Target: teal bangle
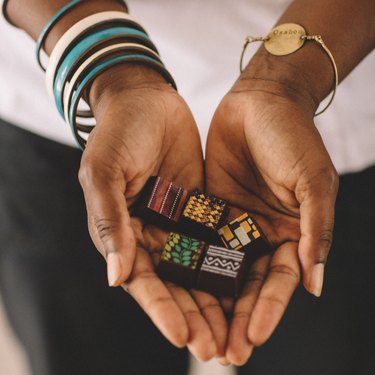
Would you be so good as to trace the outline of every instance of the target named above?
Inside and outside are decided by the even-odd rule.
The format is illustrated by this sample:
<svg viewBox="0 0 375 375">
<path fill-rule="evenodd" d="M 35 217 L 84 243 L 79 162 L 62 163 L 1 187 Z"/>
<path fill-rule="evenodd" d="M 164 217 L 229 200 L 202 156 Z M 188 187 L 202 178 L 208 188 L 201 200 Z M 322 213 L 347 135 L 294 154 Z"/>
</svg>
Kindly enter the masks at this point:
<svg viewBox="0 0 375 375">
<path fill-rule="evenodd" d="M 63 7 L 57 12 L 55 14 L 47 23 L 42 30 L 41 33 L 38 38 L 36 44 L 36 58 L 39 65 L 43 71 L 46 71 L 46 69 L 43 65 L 41 61 L 41 58 L 40 53 L 46 38 L 51 30 L 59 20 L 73 8 L 77 5 L 83 1 L 84 0 L 74 0 L 69 3 Z"/>
<path fill-rule="evenodd" d="M 99 75 L 106 70 L 115 65 L 127 62 L 137 62 L 146 64 L 154 68 L 161 73 L 166 80 L 176 89 L 175 83 L 172 77 L 162 64 L 150 57 L 140 54 L 135 55 L 119 56 L 106 61 L 92 69 L 80 83 L 73 96 L 69 111 L 69 126 L 70 126 L 76 141 L 79 146 L 84 149 L 86 141 L 78 134 L 78 128 L 77 130 L 75 115 L 77 111 L 78 105 L 86 87 Z"/>
<path fill-rule="evenodd" d="M 132 45 L 119 40 L 119 41 L 108 50 L 110 46 L 104 47 L 86 58 L 92 60 L 86 65 L 86 60 L 82 60 L 77 68 L 68 79 L 69 83 L 72 87 L 66 91 L 66 86 L 63 87 L 63 104 L 64 121 L 66 118 L 66 110 L 70 108 L 70 106 L 74 89 L 76 88 L 89 71 L 102 62 L 108 60 L 112 57 L 115 57 L 119 52 L 121 56 L 138 54 L 142 54 L 151 58 L 163 65 L 159 57 L 141 45 Z M 78 118 L 93 118 L 92 110 L 81 110 L 77 109 L 76 116 Z M 77 77 L 76 74 L 78 69 L 81 70 Z M 77 127 L 85 126 L 77 123 Z M 103 53 L 99 53 L 106 49 L 107 51 Z M 97 56 L 92 59 L 93 54 Z M 73 83 L 70 81 L 74 77 Z M 85 67 L 81 69 L 84 65 Z"/>
<path fill-rule="evenodd" d="M 59 20 L 77 5 L 85 0 L 73 0 L 67 4 L 63 7 L 57 12 L 55 14 L 47 23 L 42 30 L 36 42 L 36 57 L 38 64 L 44 72 L 46 70 L 41 61 L 41 52 L 44 43 L 49 33 Z M 11 23 L 9 19 L 7 18 L 5 10 L 7 1 L 4 1 L 3 6 L 3 13 L 8 22 Z M 122 4 L 127 12 L 128 10 L 127 4 L 121 0 L 117 1 Z"/>
<path fill-rule="evenodd" d="M 137 37 L 146 41 L 150 41 L 146 34 L 138 30 L 127 27 L 113 27 L 111 28 L 103 29 L 89 35 L 74 46 L 64 59 L 59 68 L 54 81 L 54 94 L 56 106 L 61 116 L 64 117 L 63 108 L 63 90 L 70 72 L 73 70 L 75 65 L 86 55 L 90 48 L 98 46 L 98 44 L 105 42 L 108 38 L 119 37 Z"/>
</svg>

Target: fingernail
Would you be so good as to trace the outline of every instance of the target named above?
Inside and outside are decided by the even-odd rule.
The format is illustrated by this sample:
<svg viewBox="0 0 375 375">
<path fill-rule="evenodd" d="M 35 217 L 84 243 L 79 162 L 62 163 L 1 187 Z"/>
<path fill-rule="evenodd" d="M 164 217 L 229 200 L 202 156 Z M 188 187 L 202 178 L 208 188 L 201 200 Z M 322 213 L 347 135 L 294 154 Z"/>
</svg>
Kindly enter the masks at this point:
<svg viewBox="0 0 375 375">
<path fill-rule="evenodd" d="M 230 364 L 230 362 L 224 357 L 219 357 L 221 358 L 217 358 L 218 363 L 223 366 L 229 366 Z"/>
<path fill-rule="evenodd" d="M 108 283 L 110 287 L 118 286 L 117 285 L 122 272 L 121 263 L 121 261 L 119 257 L 119 254 L 115 252 L 112 252 L 107 255 L 107 271 Z"/>
<path fill-rule="evenodd" d="M 324 275 L 324 264 L 322 263 L 318 263 L 320 264 L 316 264 L 313 268 L 311 277 L 310 282 L 310 289 L 311 293 L 317 297 L 320 297 L 322 292 L 323 283 Z"/>
</svg>

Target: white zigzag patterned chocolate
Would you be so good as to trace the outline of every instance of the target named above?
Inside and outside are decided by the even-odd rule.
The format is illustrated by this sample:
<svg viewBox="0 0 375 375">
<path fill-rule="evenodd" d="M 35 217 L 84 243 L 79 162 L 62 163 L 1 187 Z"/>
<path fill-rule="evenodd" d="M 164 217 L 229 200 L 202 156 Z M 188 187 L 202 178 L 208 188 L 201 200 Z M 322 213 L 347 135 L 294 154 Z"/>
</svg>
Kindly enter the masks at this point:
<svg viewBox="0 0 375 375">
<path fill-rule="evenodd" d="M 207 252 L 206 256 L 202 265 L 201 270 L 226 276 L 231 277 L 236 277 L 239 270 L 241 266 L 241 263 L 244 257 L 244 254 L 240 252 L 221 248 L 220 247 L 210 246 Z"/>
</svg>

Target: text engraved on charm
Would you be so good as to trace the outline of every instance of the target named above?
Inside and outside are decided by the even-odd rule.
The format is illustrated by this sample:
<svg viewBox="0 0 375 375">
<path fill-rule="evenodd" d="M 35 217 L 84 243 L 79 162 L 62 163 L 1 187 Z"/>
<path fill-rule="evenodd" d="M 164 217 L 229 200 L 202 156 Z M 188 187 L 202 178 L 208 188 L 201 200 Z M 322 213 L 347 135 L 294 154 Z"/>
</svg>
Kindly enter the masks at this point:
<svg viewBox="0 0 375 375">
<path fill-rule="evenodd" d="M 264 46 L 268 52 L 274 55 L 285 55 L 290 54 L 296 51 L 301 48 L 304 43 L 303 36 L 307 35 L 305 29 L 301 25 L 290 23 L 286 23 L 288 24 L 283 24 L 276 27 L 269 33 L 267 39 L 264 43 Z"/>
</svg>

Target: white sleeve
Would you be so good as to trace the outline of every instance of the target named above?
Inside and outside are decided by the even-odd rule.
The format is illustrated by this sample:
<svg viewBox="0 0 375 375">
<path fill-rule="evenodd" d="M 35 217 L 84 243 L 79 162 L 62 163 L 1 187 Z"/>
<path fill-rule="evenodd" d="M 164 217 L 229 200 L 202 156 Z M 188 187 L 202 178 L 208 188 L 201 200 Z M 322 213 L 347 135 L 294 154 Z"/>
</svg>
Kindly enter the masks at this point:
<svg viewBox="0 0 375 375">
<path fill-rule="evenodd" d="M 0 4 L 2 12 L 1 13 L 2 17 L 6 18 L 5 17 L 4 12 L 5 9 L 4 9 L 6 1 L 7 0 L 0 0 Z"/>
</svg>

